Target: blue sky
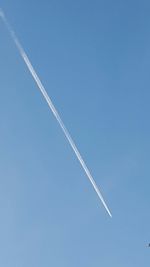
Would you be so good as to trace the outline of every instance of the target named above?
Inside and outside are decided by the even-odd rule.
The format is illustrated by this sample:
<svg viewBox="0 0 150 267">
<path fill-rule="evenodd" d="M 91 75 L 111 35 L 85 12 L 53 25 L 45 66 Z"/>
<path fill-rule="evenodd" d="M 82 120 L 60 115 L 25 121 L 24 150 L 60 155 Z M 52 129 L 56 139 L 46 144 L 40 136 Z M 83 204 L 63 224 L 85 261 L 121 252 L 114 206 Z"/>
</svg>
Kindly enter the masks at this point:
<svg viewBox="0 0 150 267">
<path fill-rule="evenodd" d="M 150 258 L 150 251 L 147 246 L 150 239 L 149 227 L 150 223 L 149 205 L 150 201 L 150 171 L 149 167 L 150 147 L 149 137 L 150 131 L 149 119 L 150 79 L 149 71 L 150 67 L 150 1 L 90 1 L 79 0 L 75 1 L 28 1 L 2 1 L 1 6 L 5 13 L 41 79 L 87 163 L 113 214 L 113 219 L 109 218 L 62 133 L 61 129 L 43 99 L 3 24 L 0 21 L 0 210 L 1 214 L 0 241 L 0 266 L 6 267 L 27 266 L 85 267 L 113 266 L 118 267 L 149 266 Z"/>
</svg>

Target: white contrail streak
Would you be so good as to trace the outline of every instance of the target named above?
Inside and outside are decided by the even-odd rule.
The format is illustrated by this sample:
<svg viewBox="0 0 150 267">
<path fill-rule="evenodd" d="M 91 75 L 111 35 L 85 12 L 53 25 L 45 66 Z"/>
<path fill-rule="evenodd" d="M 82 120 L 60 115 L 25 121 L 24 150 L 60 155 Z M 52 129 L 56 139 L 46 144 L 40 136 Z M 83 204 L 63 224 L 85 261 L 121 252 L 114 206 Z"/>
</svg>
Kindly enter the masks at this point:
<svg viewBox="0 0 150 267">
<path fill-rule="evenodd" d="M 46 91 L 43 85 L 33 67 L 28 57 L 16 36 L 14 32 L 10 26 L 2 10 L 0 8 L 0 16 L 7 28 L 18 50 L 28 69 L 33 78 L 42 94 L 52 112 L 60 126 L 63 132 L 74 152 L 80 163 L 86 174 L 93 186 L 97 194 L 105 208 L 108 213 L 111 218 L 112 216 L 112 215 L 104 200 L 102 195 L 99 190 L 92 176 L 83 159 L 73 140 L 63 122 L 59 114 L 51 100 Z"/>
</svg>

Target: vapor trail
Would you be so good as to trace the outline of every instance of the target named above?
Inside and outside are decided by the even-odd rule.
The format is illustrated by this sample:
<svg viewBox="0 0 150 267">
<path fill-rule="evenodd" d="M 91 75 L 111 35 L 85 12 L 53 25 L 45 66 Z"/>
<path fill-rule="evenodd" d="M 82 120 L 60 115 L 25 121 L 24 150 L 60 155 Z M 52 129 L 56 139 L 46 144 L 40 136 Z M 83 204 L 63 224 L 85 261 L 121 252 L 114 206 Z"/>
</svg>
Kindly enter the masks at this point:
<svg viewBox="0 0 150 267">
<path fill-rule="evenodd" d="M 1 8 L 0 10 L 0 16 L 8 30 L 18 50 L 28 69 L 33 78 L 42 94 L 52 112 L 60 126 L 64 134 L 73 150 L 80 163 L 86 174 L 93 186 L 97 194 L 105 208 L 111 218 L 112 216 L 112 215 L 104 200 L 102 195 L 99 190 L 91 174 L 82 157 L 72 138 L 69 133 L 62 120 L 59 114 L 51 100 L 46 91 L 44 87 L 32 65 L 28 57 L 20 43 L 11 27 L 6 18 Z"/>
</svg>

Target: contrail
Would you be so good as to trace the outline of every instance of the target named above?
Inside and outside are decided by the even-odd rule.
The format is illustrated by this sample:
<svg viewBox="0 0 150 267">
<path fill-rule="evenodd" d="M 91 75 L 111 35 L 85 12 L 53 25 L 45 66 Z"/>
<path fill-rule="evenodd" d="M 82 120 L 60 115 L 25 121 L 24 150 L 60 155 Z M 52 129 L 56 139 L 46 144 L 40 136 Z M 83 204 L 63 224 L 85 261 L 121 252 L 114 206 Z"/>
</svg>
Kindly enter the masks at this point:
<svg viewBox="0 0 150 267">
<path fill-rule="evenodd" d="M 81 155 L 73 140 L 63 122 L 58 112 L 47 93 L 41 81 L 33 67 L 28 57 L 20 43 L 15 33 L 12 29 L 6 18 L 1 8 L 0 10 L 0 16 L 8 30 L 18 50 L 28 69 L 33 78 L 42 94 L 52 112 L 60 126 L 65 136 L 73 150 L 82 167 L 90 181 L 94 188 L 103 205 L 111 218 L 112 216 L 112 215 L 108 207 L 105 202 L 103 197 L 92 176 Z"/>
</svg>

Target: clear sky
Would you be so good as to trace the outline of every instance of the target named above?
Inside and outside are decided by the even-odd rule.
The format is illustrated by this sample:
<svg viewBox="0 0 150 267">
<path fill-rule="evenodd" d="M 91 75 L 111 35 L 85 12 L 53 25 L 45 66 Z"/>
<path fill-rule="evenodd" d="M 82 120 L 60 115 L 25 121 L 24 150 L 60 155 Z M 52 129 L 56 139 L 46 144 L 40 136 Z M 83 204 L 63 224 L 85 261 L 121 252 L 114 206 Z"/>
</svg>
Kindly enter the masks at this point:
<svg viewBox="0 0 150 267">
<path fill-rule="evenodd" d="M 108 216 L 65 138 L 59 126 L 42 97 L 2 22 L 0 22 L 0 216 L 0 266 L 5 267 L 100 267 L 144 267 L 150 265 L 150 250 L 148 246 L 150 239 L 150 140 L 150 125 L 149 121 L 150 103 L 150 2 L 145 0 L 112 1 L 108 0 L 80 0 L 72 1 L 66 0 L 40 1 L 2 0 L 1 5 L 6 15 L 64 121 L 92 173 L 112 212 L 113 219 Z"/>
</svg>

